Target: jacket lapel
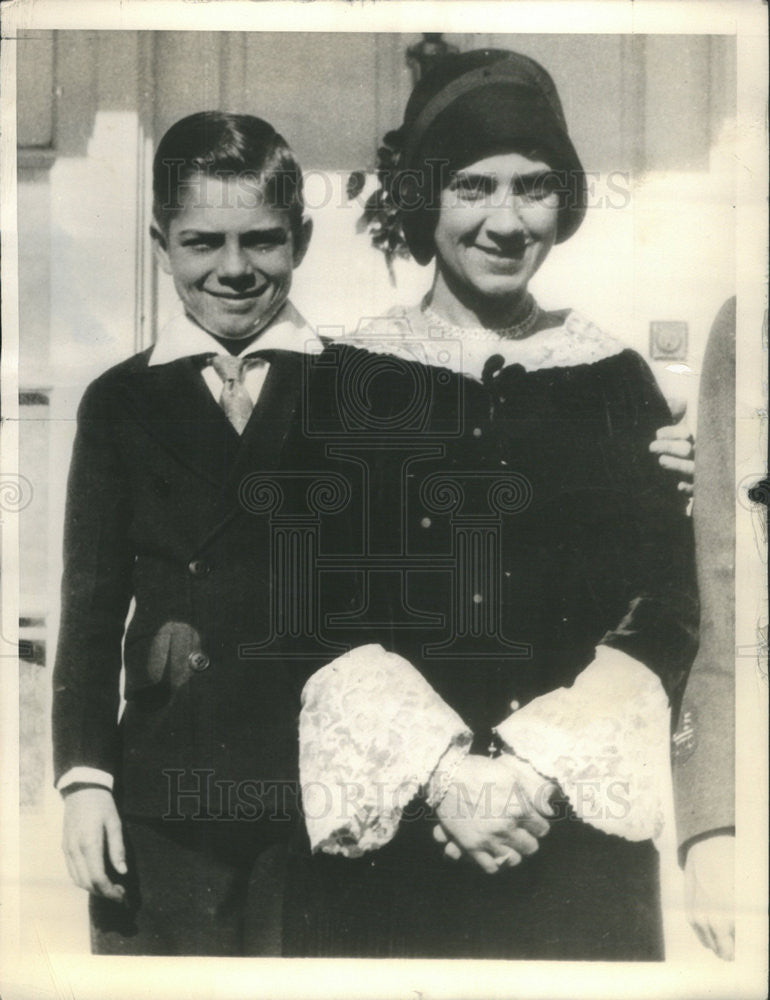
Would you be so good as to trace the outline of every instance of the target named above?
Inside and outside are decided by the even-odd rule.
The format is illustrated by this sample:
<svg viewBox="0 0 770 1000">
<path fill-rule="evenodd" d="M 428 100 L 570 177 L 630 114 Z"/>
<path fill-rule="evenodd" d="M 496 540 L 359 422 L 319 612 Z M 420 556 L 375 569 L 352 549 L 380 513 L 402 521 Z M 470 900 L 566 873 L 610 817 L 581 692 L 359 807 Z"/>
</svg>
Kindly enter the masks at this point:
<svg viewBox="0 0 770 1000">
<path fill-rule="evenodd" d="M 302 388 L 307 360 L 305 355 L 291 351 L 272 350 L 263 352 L 270 365 L 262 390 L 246 427 L 240 439 L 240 447 L 228 478 L 226 487 L 229 497 L 237 500 L 238 487 L 245 475 L 255 471 L 276 469 L 279 465 L 284 445 L 295 420 L 299 419 Z"/>
<path fill-rule="evenodd" d="M 236 462 L 242 446 L 241 440 L 212 396 L 201 376 L 198 364 L 191 358 L 184 358 L 167 364 L 146 367 L 127 376 L 125 384 L 128 405 L 132 410 L 132 416 L 172 455 L 191 470 L 214 485 L 223 487 Z"/>
</svg>

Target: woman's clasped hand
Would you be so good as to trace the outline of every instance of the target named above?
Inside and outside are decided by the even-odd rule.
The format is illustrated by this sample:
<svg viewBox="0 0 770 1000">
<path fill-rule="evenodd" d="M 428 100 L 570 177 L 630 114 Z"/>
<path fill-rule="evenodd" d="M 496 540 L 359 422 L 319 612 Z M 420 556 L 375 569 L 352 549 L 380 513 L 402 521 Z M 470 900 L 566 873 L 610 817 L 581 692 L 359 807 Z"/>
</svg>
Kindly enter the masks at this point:
<svg viewBox="0 0 770 1000">
<path fill-rule="evenodd" d="M 495 758 L 469 754 L 458 767 L 453 780 L 435 811 L 439 820 L 433 831 L 434 839 L 443 846 L 445 857 L 455 861 L 467 856 L 489 874 L 496 874 L 501 868 L 514 866 L 538 850 L 538 841 L 548 833 L 553 810 L 549 803 L 556 786 L 542 777 L 528 764 L 507 753 Z"/>
</svg>

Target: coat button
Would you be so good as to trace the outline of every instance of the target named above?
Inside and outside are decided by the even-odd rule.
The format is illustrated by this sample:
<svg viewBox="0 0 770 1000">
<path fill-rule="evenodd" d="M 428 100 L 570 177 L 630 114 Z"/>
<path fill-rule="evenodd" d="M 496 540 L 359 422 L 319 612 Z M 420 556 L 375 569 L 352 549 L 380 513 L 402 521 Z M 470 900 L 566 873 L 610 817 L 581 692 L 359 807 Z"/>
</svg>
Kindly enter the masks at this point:
<svg viewBox="0 0 770 1000">
<path fill-rule="evenodd" d="M 206 654 L 201 651 L 196 651 L 189 654 L 188 658 L 188 662 L 192 670 L 199 672 L 206 670 L 210 665 L 210 659 Z"/>
<path fill-rule="evenodd" d="M 202 560 L 193 560 L 188 565 L 188 569 L 191 575 L 198 577 L 202 577 L 208 574 L 211 568 L 208 563 Z"/>
</svg>

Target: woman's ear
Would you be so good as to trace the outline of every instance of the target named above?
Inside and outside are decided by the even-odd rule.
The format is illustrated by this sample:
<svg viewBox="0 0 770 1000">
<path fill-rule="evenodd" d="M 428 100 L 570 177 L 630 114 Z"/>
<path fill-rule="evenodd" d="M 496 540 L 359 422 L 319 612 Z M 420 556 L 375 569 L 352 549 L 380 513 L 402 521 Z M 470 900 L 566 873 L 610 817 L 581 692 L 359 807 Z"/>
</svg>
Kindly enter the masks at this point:
<svg viewBox="0 0 770 1000">
<path fill-rule="evenodd" d="M 168 246 L 167 233 L 154 217 L 150 227 L 150 234 L 152 242 L 154 254 L 159 265 L 166 274 L 172 274 L 171 266 L 168 254 Z"/>
<path fill-rule="evenodd" d="M 312 234 L 313 228 L 313 223 L 310 217 L 305 216 L 302 220 L 299 238 L 295 242 L 293 253 L 293 268 L 298 267 L 304 258 L 307 251 Z"/>
</svg>

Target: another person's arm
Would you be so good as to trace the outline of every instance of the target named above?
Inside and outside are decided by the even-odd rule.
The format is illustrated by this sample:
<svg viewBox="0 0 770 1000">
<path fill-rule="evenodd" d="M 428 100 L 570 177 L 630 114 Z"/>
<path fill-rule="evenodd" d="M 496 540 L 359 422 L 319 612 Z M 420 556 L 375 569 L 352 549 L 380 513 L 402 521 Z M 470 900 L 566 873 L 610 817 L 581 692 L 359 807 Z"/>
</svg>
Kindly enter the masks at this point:
<svg viewBox="0 0 770 1000">
<path fill-rule="evenodd" d="M 734 455 L 735 387 L 735 298 L 726 302 L 714 323 L 704 357 L 698 421 L 700 442 L 696 462 L 696 484 L 693 511 L 698 582 L 701 601 L 700 645 L 684 695 L 679 722 L 673 740 L 673 771 L 680 858 L 684 867 L 687 915 L 700 941 L 723 959 L 734 958 L 734 713 L 735 709 L 734 572 L 735 520 Z"/>
<path fill-rule="evenodd" d="M 694 438 L 688 424 L 686 415 L 687 407 L 686 401 L 679 399 L 669 399 L 668 403 L 672 413 L 672 423 L 658 429 L 655 438 L 649 446 L 651 452 L 658 455 L 658 460 L 661 467 L 669 471 L 672 476 L 678 478 L 677 488 L 688 496 L 692 496 L 695 472 L 694 447 Z"/>
<path fill-rule="evenodd" d="M 685 904 L 688 919 L 700 942 L 721 958 L 730 961 L 734 959 L 735 936 L 734 881 L 735 834 L 731 829 L 724 832 L 711 831 L 702 839 L 690 844 L 686 851 L 685 872 Z"/>
</svg>

